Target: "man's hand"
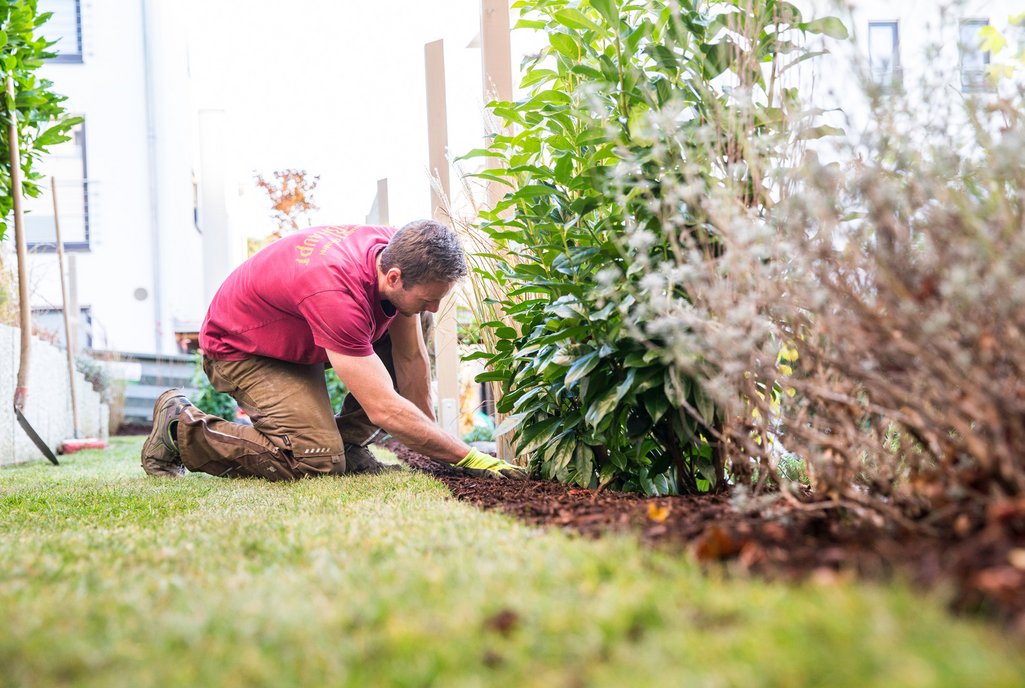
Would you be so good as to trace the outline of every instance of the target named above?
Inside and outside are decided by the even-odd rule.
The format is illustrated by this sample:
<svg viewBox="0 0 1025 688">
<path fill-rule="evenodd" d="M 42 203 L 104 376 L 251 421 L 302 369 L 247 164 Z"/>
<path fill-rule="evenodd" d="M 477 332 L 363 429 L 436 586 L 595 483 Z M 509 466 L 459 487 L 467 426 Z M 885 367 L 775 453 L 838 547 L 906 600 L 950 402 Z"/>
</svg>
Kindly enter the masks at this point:
<svg viewBox="0 0 1025 688">
<path fill-rule="evenodd" d="M 526 475 L 525 471 L 521 468 L 494 457 L 487 455 L 476 449 L 472 449 L 465 457 L 454 465 L 460 468 L 465 469 L 467 473 L 476 477 L 505 478 L 524 480 Z"/>
</svg>

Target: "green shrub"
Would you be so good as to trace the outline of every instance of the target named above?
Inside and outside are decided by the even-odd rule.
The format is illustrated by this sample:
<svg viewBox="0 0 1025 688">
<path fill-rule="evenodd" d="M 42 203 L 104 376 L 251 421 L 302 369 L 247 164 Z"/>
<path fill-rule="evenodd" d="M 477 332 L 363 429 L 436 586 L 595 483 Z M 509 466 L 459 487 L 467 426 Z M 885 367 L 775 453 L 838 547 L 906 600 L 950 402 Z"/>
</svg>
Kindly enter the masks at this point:
<svg viewBox="0 0 1025 688">
<path fill-rule="evenodd" d="M 234 421 L 238 407 L 234 399 L 229 395 L 214 389 L 202 367 L 202 358 L 197 355 L 196 368 L 192 383 L 197 390 L 197 394 L 192 401 L 203 412 L 217 416 L 224 419 Z"/>
<path fill-rule="evenodd" d="M 717 490 L 725 486 L 727 466 L 723 452 L 723 415 L 698 379 L 675 366 L 657 334 L 639 332 L 631 320 L 637 292 L 685 301 L 690 297 L 671 276 L 653 272 L 651 256 L 674 257 L 684 262 L 679 239 L 660 230 L 670 216 L 685 215 L 683 233 L 708 256 L 723 251 L 711 222 L 683 206 L 663 203 L 662 188 L 694 179 L 709 188 L 729 183 L 750 207 L 759 208 L 768 193 L 752 142 L 783 129 L 797 92 L 780 87 L 779 75 L 788 65 L 813 56 L 787 38 L 794 33 L 846 34 L 835 18 L 805 23 L 795 6 L 774 0 L 757 3 L 732 1 L 627 3 L 616 0 L 522 0 L 519 27 L 547 31 L 549 46 L 524 66 L 522 85 L 531 91 L 523 101 L 491 103 L 491 109 L 507 126 L 487 147 L 464 157 L 489 157 L 498 166 L 475 176 L 512 188 L 478 226 L 491 244 L 477 258 L 479 309 L 496 315 L 482 318 L 492 351 L 472 356 L 487 359 L 488 371 L 476 379 L 500 384 L 504 392 L 497 409 L 508 416 L 497 432 L 515 432 L 516 448 L 539 475 L 585 486 L 605 485 L 655 494 Z M 752 163 L 741 168 L 733 163 L 746 155 Z"/>
<path fill-rule="evenodd" d="M 325 378 L 332 407 L 337 413 L 340 409 L 349 391 L 333 369 L 327 369 L 325 372 Z"/>
</svg>

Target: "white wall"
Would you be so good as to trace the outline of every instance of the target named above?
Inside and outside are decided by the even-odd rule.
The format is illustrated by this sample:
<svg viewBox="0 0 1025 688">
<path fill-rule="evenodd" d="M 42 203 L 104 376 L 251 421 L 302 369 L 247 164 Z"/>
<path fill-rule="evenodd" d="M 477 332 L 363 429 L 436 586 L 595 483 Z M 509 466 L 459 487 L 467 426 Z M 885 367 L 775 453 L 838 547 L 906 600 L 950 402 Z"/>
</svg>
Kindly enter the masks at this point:
<svg viewBox="0 0 1025 688">
<path fill-rule="evenodd" d="M 192 150 L 187 58 L 184 46 L 181 15 L 173 4 L 140 0 L 82 0 L 83 63 L 46 63 L 40 73 L 54 82 L 53 90 L 67 96 L 66 109 L 86 117 L 86 161 L 89 184 L 90 250 L 78 256 L 78 304 L 92 307 L 95 347 L 148 352 L 172 349 L 174 318 L 199 318 L 200 237 L 192 222 Z M 54 253 L 42 253 L 31 258 L 29 275 L 33 306 L 60 307 L 60 288 Z M 150 11 L 153 111 L 147 112 L 143 5 Z M 145 290 L 145 298 L 136 298 L 136 290 Z"/>
<path fill-rule="evenodd" d="M 33 336 L 30 347 L 27 401 L 23 412 L 32 427 L 53 452 L 63 441 L 74 437 L 74 425 L 70 402 L 70 392 L 65 352 Z M 0 324 L 0 425 L 0 466 L 30 460 L 44 458 L 17 422 L 11 402 L 20 360 L 20 329 Z M 81 437 L 107 438 L 109 409 L 80 373 L 76 372 L 76 394 Z"/>
<path fill-rule="evenodd" d="M 831 123 L 844 126 L 852 135 L 872 125 L 866 98 L 858 82 L 858 69 L 868 69 L 868 24 L 874 21 L 896 21 L 898 25 L 903 86 L 912 102 L 931 101 L 934 105 L 954 104 L 963 97 L 959 65 L 959 23 L 961 19 L 988 19 L 990 24 L 1003 31 L 1008 27 L 1008 17 L 1025 11 L 1025 7 L 1020 0 L 966 0 L 962 2 L 946 2 L 939 0 L 857 0 L 845 2 L 830 0 L 796 0 L 796 4 L 809 16 L 835 15 L 842 18 L 853 36 L 850 42 L 823 41 L 832 54 L 820 60 L 810 60 L 802 70 L 801 81 L 805 89 L 812 85 L 817 106 L 842 108 L 843 113 L 832 113 Z"/>
</svg>

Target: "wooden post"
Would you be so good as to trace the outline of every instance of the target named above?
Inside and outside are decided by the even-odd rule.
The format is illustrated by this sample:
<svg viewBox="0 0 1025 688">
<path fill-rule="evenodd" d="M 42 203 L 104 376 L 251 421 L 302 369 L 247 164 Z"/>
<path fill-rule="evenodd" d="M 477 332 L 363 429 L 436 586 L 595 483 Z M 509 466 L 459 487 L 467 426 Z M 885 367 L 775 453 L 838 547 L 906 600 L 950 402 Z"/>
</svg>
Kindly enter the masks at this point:
<svg viewBox="0 0 1025 688">
<path fill-rule="evenodd" d="M 481 0 L 481 41 L 483 84 L 485 102 L 496 99 L 508 101 L 512 99 L 512 77 L 509 8 L 508 0 Z"/>
<path fill-rule="evenodd" d="M 67 309 L 71 319 L 70 338 L 77 350 L 80 337 L 79 332 L 82 325 L 78 294 L 78 282 L 77 257 L 75 253 L 70 253 L 67 257 L 68 295 L 69 300 Z M 92 335 L 91 330 L 86 330 L 87 337 Z"/>
<path fill-rule="evenodd" d="M 66 352 L 69 380 L 69 387 L 72 411 L 74 438 L 78 439 L 80 435 L 80 427 L 77 403 L 77 393 L 75 375 L 76 370 L 74 352 L 77 342 L 73 342 L 71 338 L 72 334 L 71 321 L 68 309 L 70 300 L 65 271 L 65 266 L 62 235 L 60 225 L 56 178 L 51 176 L 51 188 L 54 217 L 56 251 L 58 260 L 62 298 L 62 309 L 66 343 Z"/>
<path fill-rule="evenodd" d="M 388 187 L 388 180 L 385 178 L 377 181 L 377 191 L 372 206 L 366 217 L 366 223 L 369 225 L 381 225 L 385 226 L 389 225 L 389 210 Z"/>
<path fill-rule="evenodd" d="M 485 104 L 494 100 L 511 101 L 513 96 L 510 35 L 509 6 L 508 0 L 481 0 L 481 43 L 483 96 Z M 488 181 L 486 188 L 487 204 L 492 208 L 500 201 L 508 187 Z M 485 166 L 489 168 L 497 166 L 496 158 L 485 157 Z M 488 131 L 487 136 L 495 133 Z"/>
<path fill-rule="evenodd" d="M 443 40 L 438 40 L 425 45 L 425 60 L 428 128 L 429 172 L 438 184 L 431 184 L 431 216 L 437 221 L 448 224 L 449 220 L 445 208 L 450 195 L 449 176 L 449 162 L 447 156 L 447 120 Z M 456 320 L 457 295 L 455 291 L 443 301 L 435 319 L 434 335 L 435 364 L 437 379 L 438 409 L 438 421 L 443 430 L 458 437 L 459 403 L 459 355 Z"/>
<path fill-rule="evenodd" d="M 511 101 L 513 96 L 510 35 L 509 6 L 508 0 L 481 0 L 481 43 L 483 96 L 485 104 L 494 100 Z M 507 189 L 504 185 L 488 181 L 486 188 L 487 207 L 493 208 L 501 199 Z M 514 454 L 507 435 L 497 438 L 498 456 L 504 460 L 513 461 Z M 495 383 L 489 383 L 493 400 L 497 403 L 501 396 L 501 391 Z M 485 165 L 489 168 L 498 166 L 495 158 L 485 157 Z M 497 132 L 487 131 L 488 136 Z M 500 418 L 496 412 L 496 420 L 500 422 Z"/>
</svg>

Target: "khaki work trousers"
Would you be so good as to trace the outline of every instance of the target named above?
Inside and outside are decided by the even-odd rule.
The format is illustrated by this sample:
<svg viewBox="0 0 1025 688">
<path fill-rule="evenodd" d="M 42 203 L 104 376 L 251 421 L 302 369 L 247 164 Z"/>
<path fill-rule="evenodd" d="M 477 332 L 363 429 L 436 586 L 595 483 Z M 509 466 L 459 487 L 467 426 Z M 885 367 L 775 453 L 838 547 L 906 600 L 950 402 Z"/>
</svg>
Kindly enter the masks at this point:
<svg viewBox="0 0 1025 688">
<path fill-rule="evenodd" d="M 255 357 L 237 361 L 221 361 L 203 358 L 203 368 L 215 390 L 231 395 L 252 420 L 252 426 L 238 424 L 203 412 L 194 406 L 186 407 L 179 418 L 176 435 L 183 463 L 189 470 L 227 477 L 260 477 L 272 481 L 293 480 L 308 476 L 337 475 L 345 472 L 344 443 L 366 446 L 383 433 L 370 419 L 351 393 L 347 396 L 340 413 L 336 415 L 331 405 L 325 381 L 323 364 L 303 365 L 262 357 Z M 390 340 L 387 335 L 373 345 L 395 382 Z"/>
</svg>

